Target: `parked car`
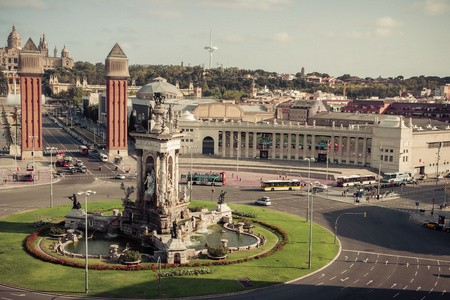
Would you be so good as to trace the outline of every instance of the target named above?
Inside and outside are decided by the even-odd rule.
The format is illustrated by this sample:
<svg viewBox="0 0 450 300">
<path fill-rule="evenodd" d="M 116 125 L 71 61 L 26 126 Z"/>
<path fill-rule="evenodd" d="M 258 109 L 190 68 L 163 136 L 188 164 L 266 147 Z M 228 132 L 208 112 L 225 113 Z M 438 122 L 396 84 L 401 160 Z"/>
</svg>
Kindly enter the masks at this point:
<svg viewBox="0 0 450 300">
<path fill-rule="evenodd" d="M 123 174 L 117 174 L 117 176 L 116 174 L 114 178 L 117 179 L 124 180 L 125 179 L 125 175 Z"/>
<path fill-rule="evenodd" d="M 85 166 L 81 166 L 79 169 L 80 172 L 85 173 L 87 172 L 87 168 Z"/>
<path fill-rule="evenodd" d="M 76 160 L 76 165 L 79 167 L 83 166 L 83 162 L 80 160 Z"/>
<path fill-rule="evenodd" d="M 442 225 L 436 222 L 428 222 L 423 224 L 423 226 L 426 228 L 430 228 L 436 230 L 442 230 Z"/>
<path fill-rule="evenodd" d="M 255 204 L 267 206 L 271 205 L 271 201 L 269 197 L 265 196 L 264 196 L 260 198 L 255 201 Z"/>
</svg>

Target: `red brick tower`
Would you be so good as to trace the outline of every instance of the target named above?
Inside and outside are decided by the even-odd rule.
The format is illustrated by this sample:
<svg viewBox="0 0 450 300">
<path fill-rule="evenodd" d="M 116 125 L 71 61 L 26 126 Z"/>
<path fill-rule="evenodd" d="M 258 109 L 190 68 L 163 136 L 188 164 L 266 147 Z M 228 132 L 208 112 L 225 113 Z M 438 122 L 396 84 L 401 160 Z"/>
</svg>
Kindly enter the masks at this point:
<svg viewBox="0 0 450 300">
<path fill-rule="evenodd" d="M 41 78 L 44 73 L 43 62 L 42 56 L 34 43 L 30 38 L 26 43 L 19 56 L 19 64 L 18 73 L 20 77 L 21 103 L 21 125 L 22 129 L 21 144 L 21 155 L 22 159 L 31 160 L 33 157 L 33 148 L 34 150 L 34 158 L 43 158 L 42 137 L 42 114 L 41 97 L 42 93 L 41 84 Z"/>
<path fill-rule="evenodd" d="M 128 59 L 118 44 L 116 43 L 111 51 L 105 60 L 106 97 L 106 103 L 107 123 L 106 127 L 107 135 L 106 145 L 107 149 L 108 159 L 111 160 L 117 157 L 123 157 L 128 156 L 127 133 L 127 79 L 129 78 Z"/>
</svg>

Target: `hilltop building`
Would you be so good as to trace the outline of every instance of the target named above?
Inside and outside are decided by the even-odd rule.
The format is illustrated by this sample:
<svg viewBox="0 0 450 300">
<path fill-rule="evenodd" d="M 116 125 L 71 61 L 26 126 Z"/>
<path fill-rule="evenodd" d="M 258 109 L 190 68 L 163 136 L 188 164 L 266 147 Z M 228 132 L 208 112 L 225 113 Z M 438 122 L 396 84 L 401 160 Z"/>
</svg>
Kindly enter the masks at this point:
<svg viewBox="0 0 450 300">
<path fill-rule="evenodd" d="M 4 73 L 8 80 L 8 94 L 20 94 L 20 85 L 18 72 L 19 64 L 19 55 L 22 50 L 22 42 L 20 36 L 17 32 L 15 26 L 13 26 L 12 31 L 9 35 L 7 41 L 7 46 L 0 48 L 0 64 L 4 69 Z M 37 46 L 37 50 L 43 59 L 43 65 L 44 71 L 61 67 L 72 68 L 74 65 L 74 59 L 69 57 L 69 53 L 65 45 L 64 46 L 60 57 L 57 57 L 57 51 L 56 46 L 53 52 L 53 56 L 49 56 L 49 52 L 48 43 L 44 34 L 40 41 L 39 45 Z"/>
</svg>

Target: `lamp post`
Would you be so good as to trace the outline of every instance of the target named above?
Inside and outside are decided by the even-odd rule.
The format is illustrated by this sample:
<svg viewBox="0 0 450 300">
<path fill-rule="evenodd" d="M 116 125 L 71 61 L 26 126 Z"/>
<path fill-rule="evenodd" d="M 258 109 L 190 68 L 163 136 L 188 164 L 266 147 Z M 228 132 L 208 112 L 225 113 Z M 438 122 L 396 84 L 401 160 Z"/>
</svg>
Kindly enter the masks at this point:
<svg viewBox="0 0 450 300">
<path fill-rule="evenodd" d="M 309 204 L 310 184 L 310 162 L 316 160 L 313 158 L 307 158 L 303 159 L 308 161 L 308 209 L 310 210 L 310 220 L 309 219 L 310 224 L 310 228 L 309 247 L 309 259 L 308 268 L 311 269 L 312 246 L 312 230 L 313 210 L 313 192 L 311 195 L 311 205 L 310 209 L 309 208 Z"/>
<path fill-rule="evenodd" d="M 14 138 L 15 142 L 14 143 L 15 147 L 14 152 L 14 171 L 16 174 L 17 170 L 16 158 L 17 156 L 17 135 L 15 135 Z"/>
<path fill-rule="evenodd" d="M 87 205 L 87 200 L 88 196 L 92 194 L 96 194 L 96 192 L 94 191 L 88 190 L 84 192 L 77 192 L 78 196 L 84 194 L 85 196 L 85 292 L 87 295 L 88 291 L 88 223 L 87 210 L 88 212 Z"/>
<path fill-rule="evenodd" d="M 193 173 L 193 151 L 192 149 L 197 147 L 193 146 L 188 146 L 189 150 L 190 148 L 191 160 L 190 177 L 190 196 L 189 198 L 191 202 L 192 200 L 192 189 Z"/>
<path fill-rule="evenodd" d="M 381 186 L 380 187 L 381 173 L 382 156 L 382 143 L 380 143 L 379 154 L 380 159 L 379 164 L 378 180 L 377 195 L 377 199 L 379 199 L 380 192 Z"/>
<path fill-rule="evenodd" d="M 32 152 L 33 168 L 33 186 L 35 183 L 35 151 L 34 147 L 35 143 L 34 144 L 35 138 L 38 138 L 38 136 L 29 136 L 29 138 L 32 138 L 32 146 L 33 152 Z"/>
<path fill-rule="evenodd" d="M 52 188 L 53 170 L 52 153 L 55 149 L 56 150 L 58 149 L 54 147 L 48 147 L 45 149 L 50 151 L 51 158 L 50 171 L 51 186 L 50 184 L 50 206 L 52 209 L 53 205 L 53 186 Z"/>
</svg>

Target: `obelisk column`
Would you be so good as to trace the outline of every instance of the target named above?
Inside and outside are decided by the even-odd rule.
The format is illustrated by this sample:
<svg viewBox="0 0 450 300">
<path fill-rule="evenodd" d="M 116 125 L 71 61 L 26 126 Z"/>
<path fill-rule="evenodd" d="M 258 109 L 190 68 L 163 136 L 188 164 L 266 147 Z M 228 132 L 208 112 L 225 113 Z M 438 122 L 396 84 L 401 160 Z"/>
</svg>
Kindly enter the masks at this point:
<svg viewBox="0 0 450 300">
<path fill-rule="evenodd" d="M 21 144 L 21 155 L 22 159 L 30 160 L 43 157 L 42 138 L 42 108 L 41 104 L 42 90 L 41 78 L 44 73 L 43 62 L 43 58 L 33 41 L 29 38 L 19 55 L 19 64 L 18 73 L 20 77 L 21 103 L 21 125 L 22 129 Z"/>
<path fill-rule="evenodd" d="M 106 130 L 107 134 L 106 145 L 109 160 L 112 160 L 115 156 L 124 157 L 128 156 L 127 134 L 128 134 L 127 126 L 128 122 L 127 117 L 127 79 L 129 78 L 128 59 L 118 44 L 116 43 L 111 51 L 105 60 L 106 97 L 107 115 Z"/>
</svg>

